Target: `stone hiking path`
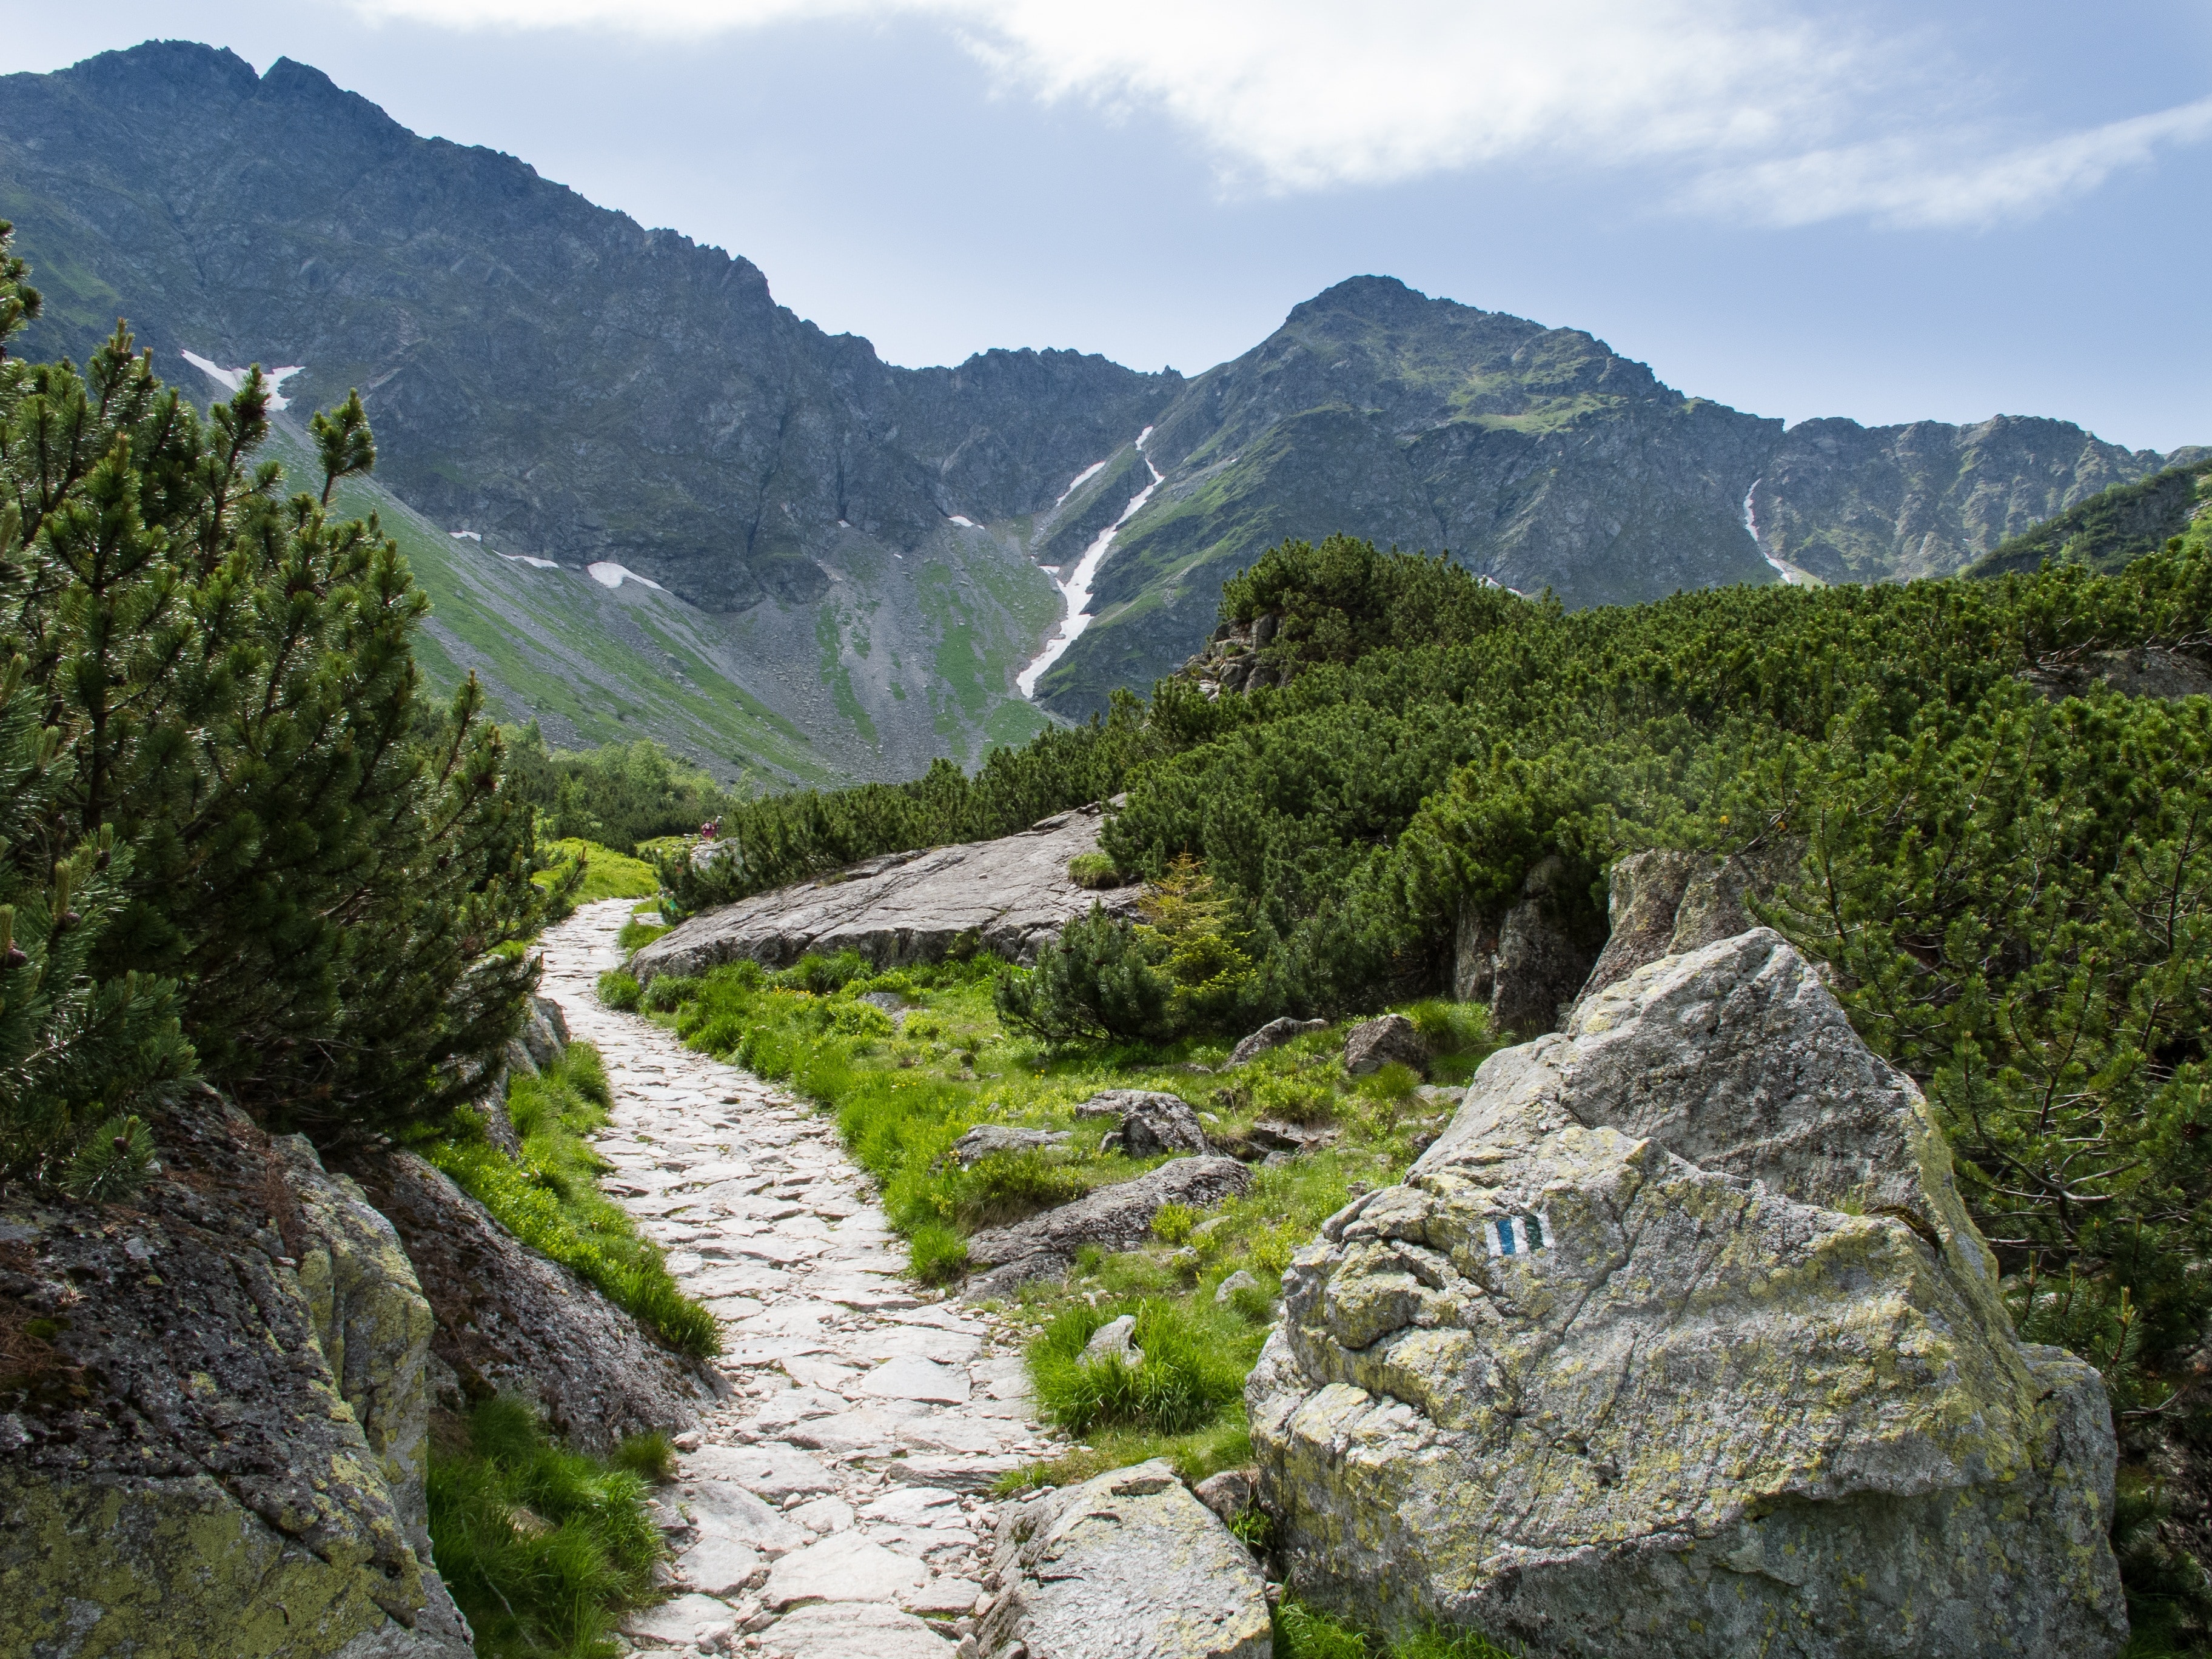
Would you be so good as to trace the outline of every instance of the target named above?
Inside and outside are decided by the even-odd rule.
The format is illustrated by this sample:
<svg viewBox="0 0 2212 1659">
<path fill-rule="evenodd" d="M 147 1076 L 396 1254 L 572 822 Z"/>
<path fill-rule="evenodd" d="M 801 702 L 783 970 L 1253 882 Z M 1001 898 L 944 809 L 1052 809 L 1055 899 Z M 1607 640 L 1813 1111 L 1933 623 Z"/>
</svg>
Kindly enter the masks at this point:
<svg viewBox="0 0 2212 1659">
<path fill-rule="evenodd" d="M 595 981 L 623 959 L 615 940 L 633 901 L 589 903 L 544 936 L 544 994 L 560 1002 L 572 1036 L 592 1042 L 604 1058 L 613 1098 L 611 1121 L 594 1143 L 614 1168 L 601 1184 L 668 1253 L 670 1271 L 722 1320 L 726 1352 L 718 1365 L 731 1390 L 679 1444 L 679 1481 L 657 1501 L 681 1579 L 669 1599 L 623 1626 L 638 1648 L 824 1659 L 946 1659 L 971 1654 L 990 1542 L 989 1484 L 1001 1473 L 1056 1447 L 1036 1419 L 1012 1322 L 959 1307 L 905 1279 L 906 1250 L 891 1234 L 868 1180 L 839 1146 L 833 1122 L 749 1073 L 687 1049 L 667 1029 L 600 1004 Z"/>
</svg>

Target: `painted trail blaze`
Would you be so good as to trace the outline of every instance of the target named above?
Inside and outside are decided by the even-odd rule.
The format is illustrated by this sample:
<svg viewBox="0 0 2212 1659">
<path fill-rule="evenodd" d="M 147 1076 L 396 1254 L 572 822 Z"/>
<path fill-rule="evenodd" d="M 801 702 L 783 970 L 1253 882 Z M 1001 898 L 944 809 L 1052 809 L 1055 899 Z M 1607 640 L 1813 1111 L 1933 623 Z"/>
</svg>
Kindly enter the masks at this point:
<svg viewBox="0 0 2212 1659">
<path fill-rule="evenodd" d="M 1546 1248 L 1547 1238 L 1542 1218 L 1535 1213 L 1523 1216 L 1498 1217 L 1488 1221 L 1484 1231 L 1490 1255 L 1496 1258 L 1534 1253 Z"/>
</svg>

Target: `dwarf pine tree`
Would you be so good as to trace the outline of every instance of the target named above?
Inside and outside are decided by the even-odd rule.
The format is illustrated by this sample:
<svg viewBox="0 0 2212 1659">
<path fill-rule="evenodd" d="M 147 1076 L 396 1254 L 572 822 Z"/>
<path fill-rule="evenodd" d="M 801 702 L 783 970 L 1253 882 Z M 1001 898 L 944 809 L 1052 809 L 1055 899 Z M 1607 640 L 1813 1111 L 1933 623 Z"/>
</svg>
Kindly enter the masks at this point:
<svg viewBox="0 0 2212 1659">
<path fill-rule="evenodd" d="M 501 743 L 472 681 L 444 708 L 426 702 L 410 647 L 428 604 L 378 522 L 337 519 L 326 505 L 337 479 L 374 465 L 374 449 L 357 397 L 316 425 L 324 476 L 289 496 L 278 466 L 253 459 L 269 425 L 269 391 L 258 370 L 204 419 L 160 380 L 121 325 L 85 365 L 0 362 L 0 653 L 15 688 L 0 725 L 0 810 L 9 815 L 0 902 L 15 904 L 15 936 L 45 1000 L 17 1003 L 15 980 L 0 980 L 11 1165 L 64 1157 L 94 1121 L 197 1072 L 271 1123 L 332 1138 L 435 1119 L 487 1084 L 537 971 L 511 945 L 533 933 L 547 914 L 529 808 L 502 787 Z M 58 1046 L 69 1053 L 67 1086 L 33 1085 L 20 1058 Z M 29 314 L 20 261 L 0 266 L 0 322 Z M 75 1035 L 96 1008 L 118 1048 Z"/>
</svg>

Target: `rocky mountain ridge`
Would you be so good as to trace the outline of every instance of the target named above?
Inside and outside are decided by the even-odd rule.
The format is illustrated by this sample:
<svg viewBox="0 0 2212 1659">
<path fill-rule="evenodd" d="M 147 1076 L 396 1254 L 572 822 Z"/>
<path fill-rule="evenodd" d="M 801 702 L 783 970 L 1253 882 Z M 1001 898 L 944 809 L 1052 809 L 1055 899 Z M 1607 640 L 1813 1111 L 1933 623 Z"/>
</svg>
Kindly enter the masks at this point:
<svg viewBox="0 0 2212 1659">
<path fill-rule="evenodd" d="M 223 364 L 301 365 L 285 387 L 301 404 L 325 404 L 359 385 L 380 436 L 382 482 L 433 521 L 509 556 L 621 566 L 702 613 L 720 656 L 758 666 L 745 686 L 848 775 L 904 776 L 939 753 L 964 761 L 1039 729 L 1042 709 L 1076 717 L 1174 667 L 1212 628 L 1218 582 L 1276 539 L 1344 532 L 1451 553 L 1494 582 L 1590 605 L 1734 581 L 1884 580 L 1956 570 L 2045 517 L 2164 465 L 2053 419 L 1866 428 L 1844 419 L 1784 424 L 1678 392 L 1593 336 L 1425 296 L 1386 276 L 1356 276 L 1298 306 L 1267 341 L 1192 380 L 1065 351 L 987 351 L 955 368 L 896 368 L 857 336 L 830 336 L 779 305 L 751 263 L 596 206 L 509 156 L 416 136 L 313 69 L 281 59 L 261 76 L 229 52 L 170 41 L 105 54 L 52 75 L 0 77 L 0 198 L 50 303 L 26 350 L 78 354 L 126 313 L 172 376 L 188 351 Z M 1016 678 L 1044 643 L 1079 570 L 1095 620 L 1024 696 Z"/>
</svg>

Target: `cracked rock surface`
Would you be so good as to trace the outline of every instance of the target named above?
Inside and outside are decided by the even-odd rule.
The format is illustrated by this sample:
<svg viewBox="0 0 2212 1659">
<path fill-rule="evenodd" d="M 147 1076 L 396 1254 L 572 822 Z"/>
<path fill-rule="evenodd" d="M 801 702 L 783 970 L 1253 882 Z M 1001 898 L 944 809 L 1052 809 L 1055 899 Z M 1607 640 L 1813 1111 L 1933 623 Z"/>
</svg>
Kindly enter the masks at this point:
<svg viewBox="0 0 2212 1659">
<path fill-rule="evenodd" d="M 1548 1653 L 1642 1659 L 1990 1654 L 2110 1656 L 2127 1639 L 2124 1603 L 2108 1541 L 2116 1454 L 2110 1411 L 2096 1371 L 2059 1350 L 2021 1344 L 1997 1296 L 1995 1264 L 1957 1195 L 1947 1148 L 1917 1087 L 1863 1046 L 1804 957 L 1763 927 L 1646 965 L 1581 1003 L 1565 1032 L 1494 1054 L 1480 1069 L 1450 1128 L 1398 1185 L 1362 1197 L 1329 1220 L 1287 1273 L 1285 1313 L 1247 1387 L 1262 1496 L 1300 1595 L 1394 1621 L 1471 1624 Z"/>
<path fill-rule="evenodd" d="M 1096 805 L 1048 817 L 1026 831 L 988 841 L 886 855 L 860 862 L 827 878 L 779 888 L 693 917 L 640 950 L 631 967 L 641 984 L 661 974 L 693 975 L 743 957 L 780 968 L 810 951 L 830 954 L 850 948 L 882 968 L 941 959 L 962 934 L 972 934 L 988 949 L 1016 962 L 1032 963 L 1038 946 L 1097 903 L 1114 915 L 1134 914 L 1139 889 L 1097 892 L 1078 886 L 1067 874 L 1072 859 L 1097 850 L 1104 811 Z"/>
<path fill-rule="evenodd" d="M 1036 1419 L 1012 1323 L 915 1288 L 868 1180 L 838 1146 L 833 1123 L 750 1073 L 689 1050 L 667 1030 L 599 1003 L 596 976 L 622 960 L 614 940 L 631 902 L 589 904 L 545 935 L 544 990 L 560 1004 L 574 1036 L 596 1044 L 605 1060 L 615 1103 L 596 1146 L 615 1167 L 603 1185 L 668 1252 L 671 1272 L 721 1319 L 726 1350 L 718 1364 L 732 1392 L 679 1441 L 679 1480 L 658 1499 L 682 1581 L 671 1600 L 631 1620 L 627 1633 L 641 1648 L 785 1656 L 789 1659 L 951 1659 L 978 1613 L 992 1512 L 985 1494 L 998 1474 L 1055 1448 Z"/>
</svg>

